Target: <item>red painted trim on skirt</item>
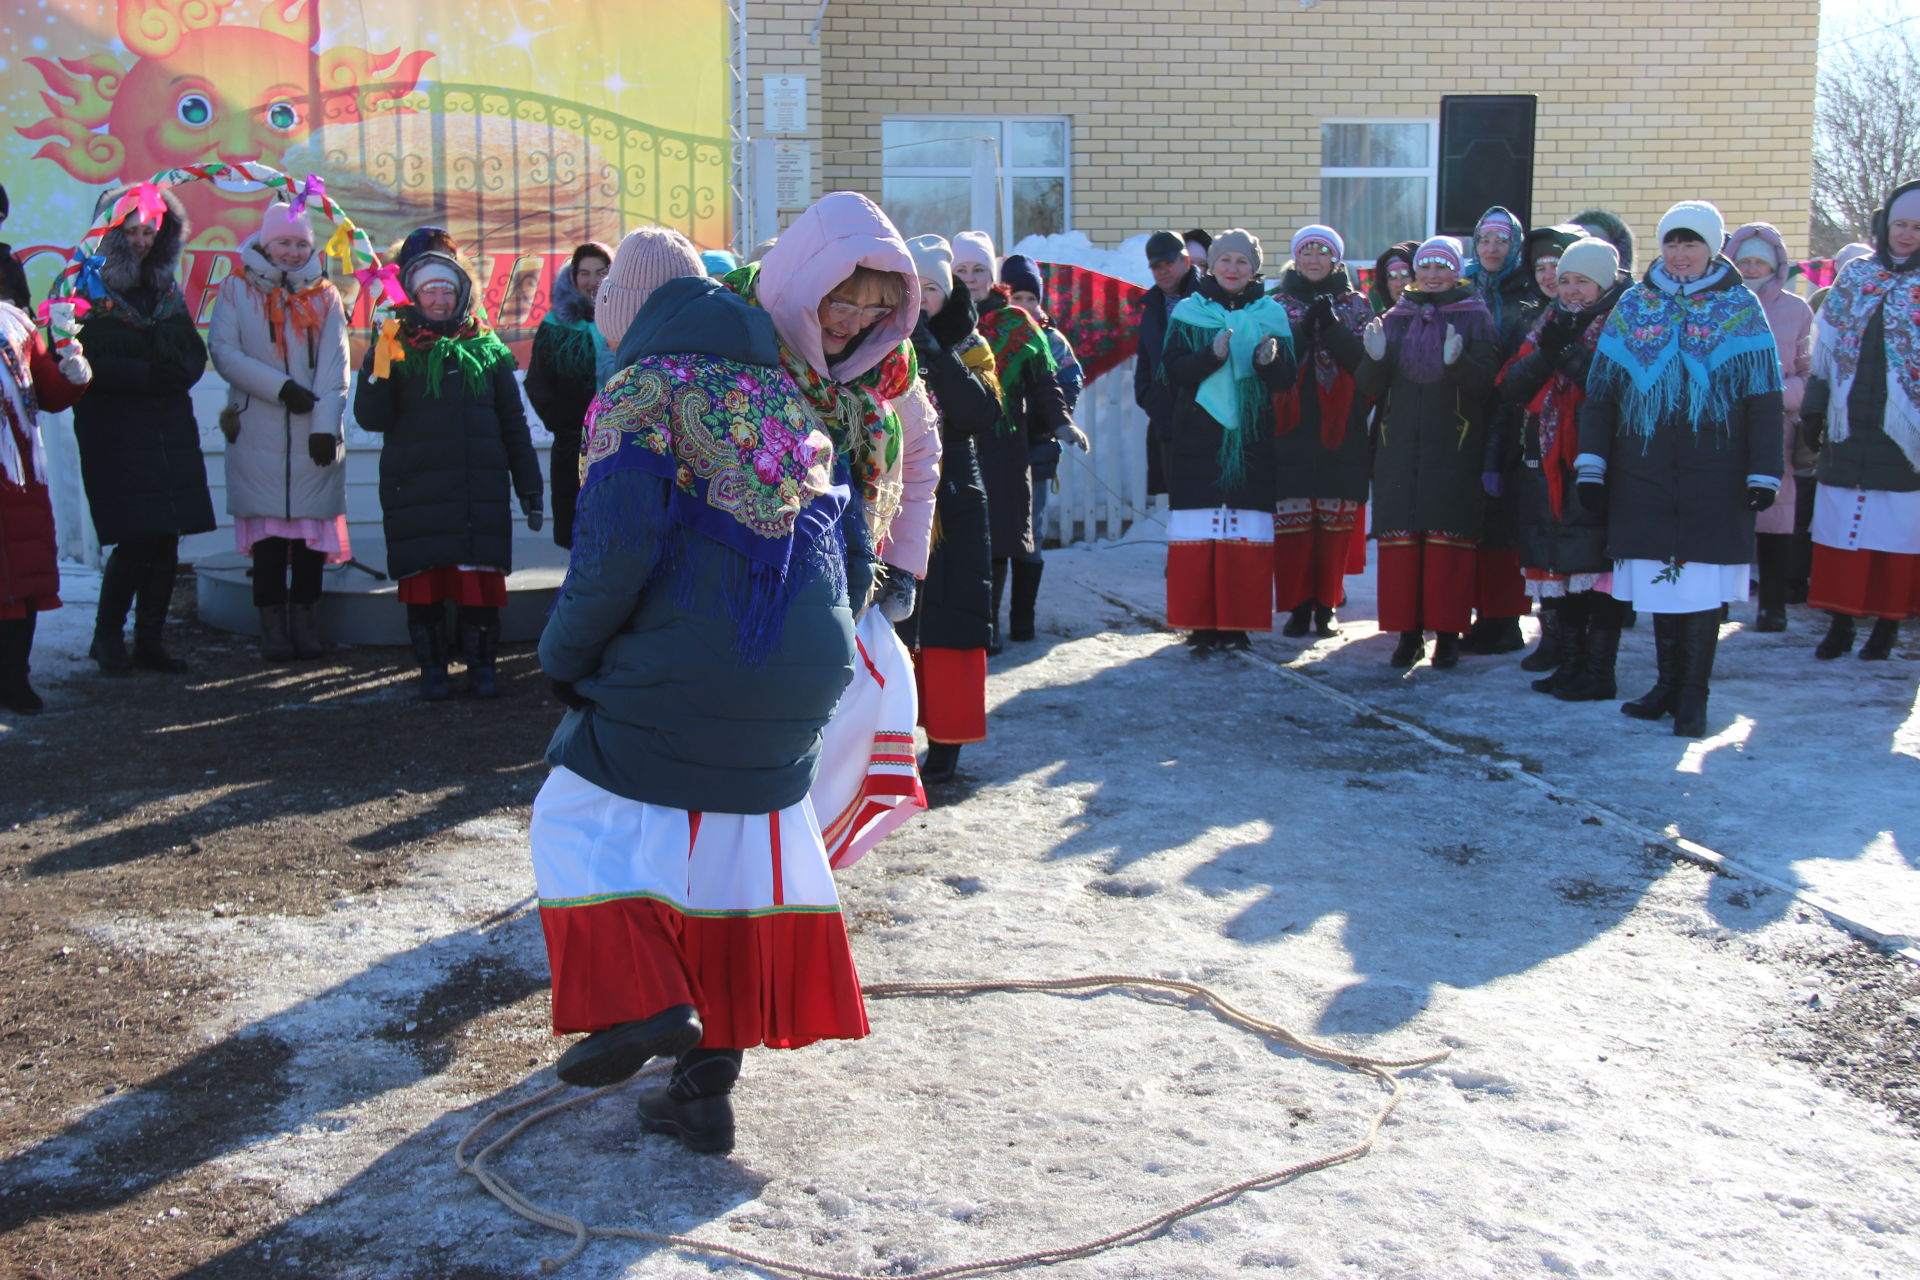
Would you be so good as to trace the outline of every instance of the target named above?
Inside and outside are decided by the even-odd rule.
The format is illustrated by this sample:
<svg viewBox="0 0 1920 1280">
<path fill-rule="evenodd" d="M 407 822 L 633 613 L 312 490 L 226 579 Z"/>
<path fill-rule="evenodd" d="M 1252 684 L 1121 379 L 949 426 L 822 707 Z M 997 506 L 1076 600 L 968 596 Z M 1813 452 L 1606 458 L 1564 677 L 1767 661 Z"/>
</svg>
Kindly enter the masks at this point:
<svg viewBox="0 0 1920 1280">
<path fill-rule="evenodd" d="M 1170 545 L 1167 563 L 1167 618 L 1169 627 L 1180 630 L 1215 630 L 1265 632 L 1272 631 L 1273 565 L 1271 548 L 1267 543 L 1206 541 Z"/>
<path fill-rule="evenodd" d="M 1810 607 L 1855 617 L 1900 620 L 1920 616 L 1920 555 L 1869 550 L 1846 550 L 1815 543 L 1807 603 Z"/>
<path fill-rule="evenodd" d="M 926 647 L 913 653 L 916 682 L 919 692 L 919 724 L 926 729 L 930 741 L 948 744 L 979 743 L 987 738 L 986 698 L 987 656 L 985 649 L 962 649 Z"/>
<path fill-rule="evenodd" d="M 466 569 L 446 566 L 403 577 L 397 583 L 399 601 L 403 604 L 432 604 L 450 600 L 456 604 L 471 607 L 504 607 L 508 601 L 505 575 L 494 571 Z"/>
</svg>

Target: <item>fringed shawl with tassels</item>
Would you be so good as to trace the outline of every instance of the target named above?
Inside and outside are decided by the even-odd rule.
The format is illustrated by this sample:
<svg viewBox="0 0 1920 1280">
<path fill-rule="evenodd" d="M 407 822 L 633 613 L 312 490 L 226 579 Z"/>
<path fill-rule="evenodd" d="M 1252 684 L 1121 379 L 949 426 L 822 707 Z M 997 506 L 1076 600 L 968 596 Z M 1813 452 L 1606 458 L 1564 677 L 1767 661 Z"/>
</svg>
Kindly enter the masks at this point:
<svg viewBox="0 0 1920 1280">
<path fill-rule="evenodd" d="M 1317 396 L 1321 448 L 1337 452 L 1345 441 L 1356 385 L 1352 372 L 1340 368 L 1327 342 L 1317 340 L 1310 351 L 1296 352 L 1301 364 L 1295 388 L 1274 397 L 1277 433 L 1288 436 L 1302 421 L 1302 396 Z M 1284 308 L 1293 326 L 1303 325 L 1311 303 L 1320 295 L 1332 298 L 1335 319 L 1358 338 L 1374 315 L 1366 298 L 1352 289 L 1346 266 L 1342 263 L 1320 282 L 1310 281 L 1295 268 L 1289 266 L 1272 298 Z"/>
<path fill-rule="evenodd" d="M 1861 364 L 1862 345 L 1876 310 L 1880 310 L 1887 375 L 1885 412 L 1881 427 L 1914 468 L 1920 471 L 1920 270 L 1890 271 L 1877 256 L 1851 262 L 1832 287 L 1815 321 L 1812 373 L 1832 385 L 1827 415 L 1827 438 L 1838 444 L 1853 433 L 1847 404 Z"/>
<path fill-rule="evenodd" d="M 406 357 L 395 365 L 404 374 L 426 377 L 429 396 L 440 397 L 445 376 L 450 365 L 464 380 L 468 393 L 477 399 L 489 395 L 488 374 L 497 364 L 514 362 L 512 351 L 485 322 L 480 314 L 470 315 L 451 335 L 443 335 L 429 328 L 413 325 L 403 318 L 397 335 L 406 350 Z"/>
<path fill-rule="evenodd" d="M 1011 433 L 1021 428 L 1012 418 L 1019 399 L 1019 388 L 1028 376 L 1053 378 L 1057 371 L 1057 362 L 1043 329 L 1025 310 L 1008 303 L 981 312 L 976 327 L 992 352 L 1002 408 L 997 430 L 1003 433 Z"/>
<path fill-rule="evenodd" d="M 1657 431 L 1681 423 L 1691 432 L 1723 428 L 1734 406 L 1746 397 L 1782 390 L 1781 370 L 1775 341 L 1760 302 L 1723 258 L 1718 257 L 1700 281 L 1677 282 L 1657 263 L 1641 283 L 1622 294 L 1599 341 L 1585 388 L 1589 397 L 1607 396 L 1617 402 L 1621 430 L 1641 439 L 1643 450 Z"/>
<path fill-rule="evenodd" d="M 684 535 L 697 533 L 737 553 L 721 585 L 721 596 L 737 631 L 736 652 L 743 661 L 761 664 L 779 647 L 789 606 L 800 589 L 826 575 L 844 592 L 845 555 L 839 521 L 849 499 L 846 487 L 832 482 L 834 451 L 793 382 L 779 368 L 695 355 L 652 355 L 623 369 L 598 395 L 587 413 L 583 474 L 571 564 L 592 565 L 598 556 L 651 539 L 661 548 L 652 581 L 664 583 L 682 607 L 691 607 L 698 589 L 695 575 L 680 571 Z M 600 501 L 599 488 L 608 476 L 633 469 L 668 482 L 665 508 Z"/>
<path fill-rule="evenodd" d="M 1246 430 L 1255 426 L 1270 393 L 1254 369 L 1254 353 L 1264 340 L 1272 336 L 1290 353 L 1292 349 L 1291 322 L 1284 307 L 1266 295 L 1233 310 L 1198 290 L 1175 305 L 1168 322 L 1168 350 L 1200 350 L 1210 345 L 1223 327 L 1232 329 L 1227 360 L 1201 383 L 1195 394 L 1196 404 L 1223 427 L 1218 458 L 1222 483 L 1238 487 L 1245 475 Z"/>
</svg>

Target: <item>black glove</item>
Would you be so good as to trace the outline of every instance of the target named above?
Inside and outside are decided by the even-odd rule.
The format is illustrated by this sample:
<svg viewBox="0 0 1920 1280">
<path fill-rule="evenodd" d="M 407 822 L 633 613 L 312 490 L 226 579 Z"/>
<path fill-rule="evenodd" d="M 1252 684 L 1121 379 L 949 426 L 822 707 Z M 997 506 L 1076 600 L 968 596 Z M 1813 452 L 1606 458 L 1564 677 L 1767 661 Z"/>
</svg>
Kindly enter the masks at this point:
<svg viewBox="0 0 1920 1280">
<path fill-rule="evenodd" d="M 543 504 L 541 494 L 535 493 L 520 496 L 520 505 L 530 531 L 539 532 L 544 526 Z"/>
<path fill-rule="evenodd" d="M 1568 346 L 1576 333 L 1576 315 L 1556 308 L 1539 331 L 1538 348 L 1550 357 L 1555 356 Z"/>
<path fill-rule="evenodd" d="M 965 286 L 956 281 L 954 292 L 940 310 L 927 317 L 928 329 L 933 338 L 943 349 L 951 350 L 976 327 L 977 314 L 971 295 Z"/>
<path fill-rule="evenodd" d="M 1578 342 L 1570 342 L 1549 358 L 1556 370 L 1576 383 L 1583 383 L 1590 366 L 1590 353 L 1584 345 Z"/>
<path fill-rule="evenodd" d="M 198 372 L 191 370 L 174 361 L 162 359 L 149 362 L 148 385 L 151 393 L 164 397 L 188 393 L 197 380 Z"/>
<path fill-rule="evenodd" d="M 311 391 L 290 379 L 283 384 L 279 392 L 279 399 L 286 408 L 296 415 L 303 415 L 311 413 L 317 404 L 317 398 Z"/>
<path fill-rule="evenodd" d="M 1338 323 L 1331 294 L 1323 293 L 1315 296 L 1307 307 L 1304 319 L 1309 335 L 1315 335 Z"/>
<path fill-rule="evenodd" d="M 591 700 L 577 693 L 572 682 L 555 679 L 550 682 L 553 695 L 562 704 L 572 709 L 583 710 L 593 706 Z"/>
<path fill-rule="evenodd" d="M 1823 449 L 1826 429 L 1826 417 L 1824 413 L 1811 413 L 1801 416 L 1801 428 L 1802 438 L 1809 450 L 1816 453 Z"/>
<path fill-rule="evenodd" d="M 1753 485 L 1747 489 L 1747 507 L 1752 513 L 1764 512 L 1774 504 L 1777 495 L 1775 490 Z"/>
<path fill-rule="evenodd" d="M 329 433 L 316 432 L 309 435 L 307 439 L 308 453 L 315 466 L 324 467 L 331 465 L 337 456 L 338 438 Z"/>
<path fill-rule="evenodd" d="M 1607 485 L 1602 481 L 1582 481 L 1576 485 L 1577 496 L 1581 504 L 1588 512 L 1596 515 L 1603 514 L 1607 507 Z"/>
</svg>

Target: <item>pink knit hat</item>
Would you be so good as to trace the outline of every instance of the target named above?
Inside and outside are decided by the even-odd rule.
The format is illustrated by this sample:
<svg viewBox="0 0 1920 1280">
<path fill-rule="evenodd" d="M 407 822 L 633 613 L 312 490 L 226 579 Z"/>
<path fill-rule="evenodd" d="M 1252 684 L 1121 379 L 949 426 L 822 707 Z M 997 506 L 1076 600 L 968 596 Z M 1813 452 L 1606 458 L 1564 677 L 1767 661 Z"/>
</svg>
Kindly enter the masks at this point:
<svg viewBox="0 0 1920 1280">
<path fill-rule="evenodd" d="M 600 285 L 596 300 L 595 325 L 610 348 L 617 350 L 632 322 L 652 292 L 667 281 L 681 276 L 705 276 L 706 269 L 693 245 L 679 231 L 651 225 L 628 233 L 616 249 L 608 275 Z"/>
<path fill-rule="evenodd" d="M 287 202 L 276 202 L 266 209 L 259 235 L 259 241 L 262 246 L 276 238 L 296 238 L 310 245 L 315 244 L 315 235 L 310 222 L 304 214 L 295 214 Z"/>
</svg>

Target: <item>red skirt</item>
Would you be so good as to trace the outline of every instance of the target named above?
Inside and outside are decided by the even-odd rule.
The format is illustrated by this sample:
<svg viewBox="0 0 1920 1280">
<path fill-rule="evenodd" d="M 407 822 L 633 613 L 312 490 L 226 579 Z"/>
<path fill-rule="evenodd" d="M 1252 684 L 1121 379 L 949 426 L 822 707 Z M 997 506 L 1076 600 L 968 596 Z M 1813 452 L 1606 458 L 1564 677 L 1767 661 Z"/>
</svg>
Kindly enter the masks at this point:
<svg viewBox="0 0 1920 1280">
<path fill-rule="evenodd" d="M 985 694 L 988 659 L 985 649 L 961 649 L 925 647 L 913 654 L 919 701 L 918 723 L 924 728 L 930 741 L 955 745 L 981 742 L 987 738 Z"/>
<path fill-rule="evenodd" d="M 458 605 L 473 607 L 504 607 L 508 601 L 505 575 L 492 570 L 464 569 L 448 566 L 425 571 L 404 577 L 397 584 L 400 603 L 427 605 L 449 600 Z"/>
<path fill-rule="evenodd" d="M 1504 618 L 1524 616 L 1531 612 L 1532 602 L 1525 588 L 1525 578 L 1517 548 L 1476 548 L 1474 606 L 1483 618 Z"/>
<path fill-rule="evenodd" d="M 23 619 L 34 613 L 54 610 L 62 607 L 62 601 L 56 596 L 41 596 L 8 602 L 0 602 L 0 621 L 10 621 Z"/>
<path fill-rule="evenodd" d="M 1309 604 L 1329 609 L 1338 608 L 1345 596 L 1344 577 L 1365 570 L 1364 506 L 1330 503 L 1297 509 L 1299 503 L 1286 503 L 1276 516 L 1273 552 L 1275 608 L 1284 613 Z"/>
<path fill-rule="evenodd" d="M 1383 533 L 1378 536 L 1378 609 L 1380 630 L 1395 632 L 1426 630 L 1459 634 L 1469 630 L 1479 569 L 1475 542 L 1441 533 L 1408 533 Z"/>
<path fill-rule="evenodd" d="M 1920 555 L 1868 550 L 1842 550 L 1815 542 L 1807 603 L 1812 608 L 1856 617 L 1901 620 L 1920 616 Z"/>
</svg>

